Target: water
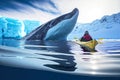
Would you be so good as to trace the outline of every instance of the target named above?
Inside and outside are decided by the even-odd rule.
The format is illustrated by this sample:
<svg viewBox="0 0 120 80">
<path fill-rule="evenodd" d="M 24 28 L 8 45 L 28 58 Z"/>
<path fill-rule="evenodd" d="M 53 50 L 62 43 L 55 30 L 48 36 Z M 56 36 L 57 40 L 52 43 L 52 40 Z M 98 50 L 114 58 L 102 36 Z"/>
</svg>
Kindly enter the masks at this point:
<svg viewBox="0 0 120 80">
<path fill-rule="evenodd" d="M 44 70 L 48 71 L 64 73 L 76 75 L 96 76 L 105 76 L 109 77 L 110 76 L 116 77 L 120 76 L 120 41 L 118 40 L 108 40 L 102 41 L 102 43 L 97 45 L 96 47 L 96 51 L 98 52 L 92 52 L 84 51 L 82 47 L 74 42 L 70 41 L 29 41 L 11 40 L 0 40 L 0 65 L 2 66 L 6 66 L 16 68 L 27 69 L 40 70 Z"/>
</svg>

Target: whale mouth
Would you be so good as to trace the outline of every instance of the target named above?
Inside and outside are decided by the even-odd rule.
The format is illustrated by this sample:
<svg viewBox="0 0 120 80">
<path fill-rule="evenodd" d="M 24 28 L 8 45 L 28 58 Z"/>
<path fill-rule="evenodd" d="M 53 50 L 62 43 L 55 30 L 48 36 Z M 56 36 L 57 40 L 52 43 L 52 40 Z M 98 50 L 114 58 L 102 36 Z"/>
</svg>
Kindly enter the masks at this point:
<svg viewBox="0 0 120 80">
<path fill-rule="evenodd" d="M 49 29 L 55 26 L 59 23 L 65 20 L 70 19 L 75 15 L 79 13 L 79 11 L 76 7 L 72 12 L 62 15 L 61 16 L 51 20 L 44 24 L 40 26 L 24 37 L 23 40 L 44 40 L 45 37 Z"/>
</svg>

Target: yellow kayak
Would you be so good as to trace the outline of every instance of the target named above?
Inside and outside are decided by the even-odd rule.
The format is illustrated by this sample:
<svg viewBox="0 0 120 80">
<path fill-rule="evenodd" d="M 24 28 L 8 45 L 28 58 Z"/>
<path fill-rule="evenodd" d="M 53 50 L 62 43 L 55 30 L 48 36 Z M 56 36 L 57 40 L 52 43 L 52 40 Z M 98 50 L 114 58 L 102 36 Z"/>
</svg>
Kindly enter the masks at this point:
<svg viewBox="0 0 120 80">
<path fill-rule="evenodd" d="M 80 47 L 83 47 L 87 50 L 91 52 L 94 51 L 95 51 L 95 47 L 98 43 L 98 41 L 97 40 L 93 40 L 86 42 L 82 42 L 78 40 L 77 40 L 74 42 L 78 44 L 82 46 Z"/>
</svg>

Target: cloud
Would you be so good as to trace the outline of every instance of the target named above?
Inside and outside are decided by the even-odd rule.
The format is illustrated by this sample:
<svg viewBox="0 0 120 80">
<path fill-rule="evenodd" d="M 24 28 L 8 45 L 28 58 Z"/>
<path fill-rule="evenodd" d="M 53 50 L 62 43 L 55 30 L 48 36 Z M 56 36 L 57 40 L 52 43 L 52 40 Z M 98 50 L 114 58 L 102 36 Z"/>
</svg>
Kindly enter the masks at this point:
<svg viewBox="0 0 120 80">
<path fill-rule="evenodd" d="M 54 14 L 59 14 L 59 11 L 57 10 L 57 6 L 55 6 L 55 4 L 50 0 L 0 0 L 0 10 L 6 11 L 12 9 L 13 10 L 20 11 L 27 8 L 24 6 L 29 6 L 36 9 L 46 12 Z"/>
<path fill-rule="evenodd" d="M 78 8 L 80 13 L 79 12 L 78 22 L 83 23 L 89 23 L 97 19 L 99 19 L 103 17 L 105 15 L 111 15 L 120 12 L 120 0 L 0 0 L 0 15 L 3 16 L 13 17 L 21 19 L 32 19 L 39 20 L 43 22 L 49 21 L 50 20 L 63 14 L 70 12 L 75 8 Z"/>
</svg>

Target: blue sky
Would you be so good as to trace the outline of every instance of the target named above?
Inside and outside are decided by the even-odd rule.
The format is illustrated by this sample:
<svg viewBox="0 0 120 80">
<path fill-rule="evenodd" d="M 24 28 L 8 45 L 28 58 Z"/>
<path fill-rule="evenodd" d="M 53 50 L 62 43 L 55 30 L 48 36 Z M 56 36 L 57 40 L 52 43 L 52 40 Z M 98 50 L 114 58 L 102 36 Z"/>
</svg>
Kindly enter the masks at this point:
<svg viewBox="0 0 120 80">
<path fill-rule="evenodd" d="M 109 15 L 114 14 L 120 12 L 120 0 L 0 0 L 0 16 L 5 16 L 13 18 L 22 19 L 22 20 L 25 19 L 38 20 L 44 23 L 45 22 L 50 20 L 56 17 L 66 13 L 71 12 L 74 8 L 78 8 L 80 13 L 78 18 L 78 22 L 83 23 L 87 23 L 91 22 L 96 19 L 100 19 L 101 17 L 105 15 Z"/>
</svg>

